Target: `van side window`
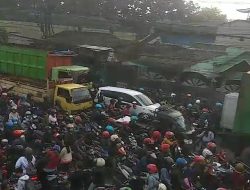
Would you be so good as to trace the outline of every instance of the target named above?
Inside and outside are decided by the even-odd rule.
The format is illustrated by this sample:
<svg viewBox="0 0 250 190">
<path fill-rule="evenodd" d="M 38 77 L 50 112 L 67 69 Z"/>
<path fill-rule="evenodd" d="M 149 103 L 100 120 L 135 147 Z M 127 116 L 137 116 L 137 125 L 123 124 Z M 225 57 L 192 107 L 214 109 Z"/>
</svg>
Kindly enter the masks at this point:
<svg viewBox="0 0 250 190">
<path fill-rule="evenodd" d="M 138 103 L 136 100 L 137 99 L 135 99 L 131 96 L 127 94 L 123 93 L 119 93 L 119 97 L 121 97 L 122 98 L 124 102 L 130 103 L 134 102 L 134 101 Z"/>
<path fill-rule="evenodd" d="M 113 98 L 114 99 L 118 99 L 119 95 L 117 92 L 115 92 L 107 90 L 102 90 L 101 92 L 104 97 Z"/>
<path fill-rule="evenodd" d="M 69 91 L 62 88 L 58 88 L 57 95 L 57 96 L 66 98 L 70 98 L 70 96 Z"/>
</svg>

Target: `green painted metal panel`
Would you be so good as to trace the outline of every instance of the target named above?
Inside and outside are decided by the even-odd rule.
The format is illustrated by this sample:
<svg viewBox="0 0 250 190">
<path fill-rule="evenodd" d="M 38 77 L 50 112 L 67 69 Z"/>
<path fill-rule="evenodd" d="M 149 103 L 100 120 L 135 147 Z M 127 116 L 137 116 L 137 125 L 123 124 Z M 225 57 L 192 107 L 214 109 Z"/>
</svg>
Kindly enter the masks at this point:
<svg viewBox="0 0 250 190">
<path fill-rule="evenodd" d="M 29 78 L 34 79 L 38 79 L 42 80 L 46 79 L 47 75 L 46 65 L 47 57 L 47 52 L 45 51 L 36 50 L 23 48 L 12 47 L 4 46 L 0 46 L 0 72 L 4 74 L 8 74 L 16 76 Z"/>
<path fill-rule="evenodd" d="M 241 86 L 238 103 L 235 120 L 234 127 L 234 132 L 245 134 L 250 134 L 250 71 L 248 74 L 244 74 L 241 82 Z"/>
</svg>

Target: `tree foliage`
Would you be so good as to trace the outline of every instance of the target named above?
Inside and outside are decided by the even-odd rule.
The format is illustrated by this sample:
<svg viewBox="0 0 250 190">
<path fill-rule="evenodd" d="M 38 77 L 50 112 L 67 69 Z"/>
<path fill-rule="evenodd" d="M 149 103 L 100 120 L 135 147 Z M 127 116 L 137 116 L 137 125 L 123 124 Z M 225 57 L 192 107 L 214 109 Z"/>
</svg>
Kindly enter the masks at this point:
<svg viewBox="0 0 250 190">
<path fill-rule="evenodd" d="M 222 14 L 221 10 L 217 9 L 219 8 L 213 7 L 211 8 L 203 8 L 199 11 L 197 13 L 195 16 L 194 18 L 193 16 L 193 21 L 201 21 L 199 22 L 206 21 L 213 21 L 222 22 L 226 22 L 227 18 L 227 16 L 223 14 Z"/>
<path fill-rule="evenodd" d="M 211 19 L 212 20 L 220 20 L 225 19 L 225 15 L 222 15 L 218 8 L 208 8 L 200 9 L 200 7 L 192 1 L 184 0 L 49 0 L 50 4 L 54 5 L 53 11 L 64 14 L 74 14 L 86 16 L 100 16 L 108 19 L 117 20 L 134 21 L 147 22 L 151 22 L 165 20 L 178 21 L 182 21 L 186 22 L 191 20 L 204 21 Z M 0 5 L 3 1 L 5 7 L 13 7 L 17 6 L 21 9 L 25 9 L 34 8 L 39 4 L 46 2 L 47 0 L 0 0 Z"/>
</svg>

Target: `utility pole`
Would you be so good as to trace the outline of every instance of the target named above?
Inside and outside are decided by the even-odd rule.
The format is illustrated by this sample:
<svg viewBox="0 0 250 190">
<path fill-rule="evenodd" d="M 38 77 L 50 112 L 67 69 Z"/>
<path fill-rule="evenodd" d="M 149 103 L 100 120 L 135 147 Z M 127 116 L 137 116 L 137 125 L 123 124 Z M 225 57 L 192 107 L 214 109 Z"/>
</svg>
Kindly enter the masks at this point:
<svg viewBox="0 0 250 190">
<path fill-rule="evenodd" d="M 247 13 L 247 20 L 250 20 L 250 8 L 246 8 L 248 9 L 239 9 L 236 11 L 243 13 Z"/>
</svg>

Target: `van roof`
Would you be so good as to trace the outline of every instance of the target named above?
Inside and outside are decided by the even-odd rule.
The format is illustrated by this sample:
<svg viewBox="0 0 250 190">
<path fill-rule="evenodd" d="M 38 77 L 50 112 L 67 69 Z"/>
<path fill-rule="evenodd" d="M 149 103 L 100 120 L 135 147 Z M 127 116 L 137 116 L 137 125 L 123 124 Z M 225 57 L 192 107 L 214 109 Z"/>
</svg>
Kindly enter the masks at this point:
<svg viewBox="0 0 250 190">
<path fill-rule="evenodd" d="M 80 88 L 84 88 L 85 87 L 86 89 L 86 86 L 81 85 L 72 83 L 68 84 L 64 84 L 56 85 L 60 88 L 62 88 L 68 90 Z"/>
<path fill-rule="evenodd" d="M 132 96 L 141 94 L 143 93 L 134 90 L 123 88 L 115 87 L 107 86 L 105 87 L 101 87 L 98 89 L 102 90 L 106 90 L 118 92 L 125 93 Z"/>
</svg>

